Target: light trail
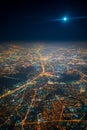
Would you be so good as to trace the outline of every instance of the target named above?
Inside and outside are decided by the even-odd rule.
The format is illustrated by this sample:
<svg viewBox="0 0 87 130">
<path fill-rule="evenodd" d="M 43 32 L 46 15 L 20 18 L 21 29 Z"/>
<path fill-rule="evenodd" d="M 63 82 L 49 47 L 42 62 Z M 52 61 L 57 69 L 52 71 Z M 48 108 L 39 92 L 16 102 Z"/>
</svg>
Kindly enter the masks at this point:
<svg viewBox="0 0 87 130">
<path fill-rule="evenodd" d="M 87 16 L 81 16 L 79 17 L 73 17 L 69 19 L 71 20 L 82 19 L 87 19 Z"/>
<path fill-rule="evenodd" d="M 49 21 L 54 21 L 52 22 L 63 21 L 74 20 L 87 19 L 87 16 L 80 16 L 78 17 L 69 17 L 57 18 L 47 20 Z"/>
</svg>

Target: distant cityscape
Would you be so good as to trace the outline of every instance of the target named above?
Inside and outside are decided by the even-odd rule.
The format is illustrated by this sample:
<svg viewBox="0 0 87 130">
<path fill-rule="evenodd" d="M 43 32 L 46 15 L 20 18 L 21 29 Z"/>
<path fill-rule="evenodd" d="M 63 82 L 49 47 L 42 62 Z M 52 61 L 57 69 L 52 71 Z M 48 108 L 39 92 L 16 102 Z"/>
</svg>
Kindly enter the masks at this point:
<svg viewBox="0 0 87 130">
<path fill-rule="evenodd" d="M 59 46 L 53 45 L 49 46 L 45 45 L 39 45 L 31 47 L 20 45 L 22 44 L 7 44 L 4 46 L 0 44 L 0 130 L 87 130 L 87 49 L 85 48 L 72 46 L 68 47 Z"/>
</svg>

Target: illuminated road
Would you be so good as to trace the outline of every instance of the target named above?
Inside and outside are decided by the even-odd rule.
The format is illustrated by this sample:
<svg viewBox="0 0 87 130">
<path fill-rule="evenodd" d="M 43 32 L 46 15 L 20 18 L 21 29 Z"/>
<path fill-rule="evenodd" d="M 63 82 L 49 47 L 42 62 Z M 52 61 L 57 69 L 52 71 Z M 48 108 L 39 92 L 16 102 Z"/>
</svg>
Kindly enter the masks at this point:
<svg viewBox="0 0 87 130">
<path fill-rule="evenodd" d="M 26 120 L 28 115 L 29 115 L 30 111 L 35 100 L 35 97 L 37 93 L 37 90 L 35 90 L 35 93 L 32 98 L 31 104 L 29 104 L 29 107 L 27 111 L 23 120 L 22 121 L 22 130 L 24 130 L 23 126 L 24 126 Z"/>
<path fill-rule="evenodd" d="M 21 86 L 11 91 L 4 94 L 0 96 L 0 100 L 1 99 L 16 92 L 21 89 L 29 87 L 27 86 L 32 83 L 42 75 L 40 73 L 38 76 L 34 77 L 31 81 L 27 82 Z"/>
</svg>

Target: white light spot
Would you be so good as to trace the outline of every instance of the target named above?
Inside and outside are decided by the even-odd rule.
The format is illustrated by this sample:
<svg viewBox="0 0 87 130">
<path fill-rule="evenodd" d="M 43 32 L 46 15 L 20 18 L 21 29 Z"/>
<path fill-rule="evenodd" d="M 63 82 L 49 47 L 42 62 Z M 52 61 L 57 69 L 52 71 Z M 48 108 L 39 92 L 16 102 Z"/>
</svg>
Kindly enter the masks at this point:
<svg viewBox="0 0 87 130">
<path fill-rule="evenodd" d="M 67 18 L 65 16 L 63 20 L 66 21 L 67 21 Z"/>
</svg>

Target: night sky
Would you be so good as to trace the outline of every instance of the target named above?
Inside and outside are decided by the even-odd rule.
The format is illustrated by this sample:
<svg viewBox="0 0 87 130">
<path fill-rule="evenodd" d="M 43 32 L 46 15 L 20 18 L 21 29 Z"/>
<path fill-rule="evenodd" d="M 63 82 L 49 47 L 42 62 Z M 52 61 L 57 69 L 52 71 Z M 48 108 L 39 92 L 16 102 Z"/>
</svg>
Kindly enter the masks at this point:
<svg viewBox="0 0 87 130">
<path fill-rule="evenodd" d="M 70 20 L 69 21 L 65 23 L 62 21 L 54 22 L 50 21 L 50 19 L 61 18 L 65 16 L 72 17 L 70 18 L 74 17 L 87 16 L 87 4 L 86 0 L 42 0 L 28 0 L 28 2 L 24 1 L 7 1 L 3 0 L 2 4 L 1 2 L 0 5 L 0 42 L 5 41 L 87 41 L 87 17 L 86 19 L 82 19 Z"/>
</svg>

